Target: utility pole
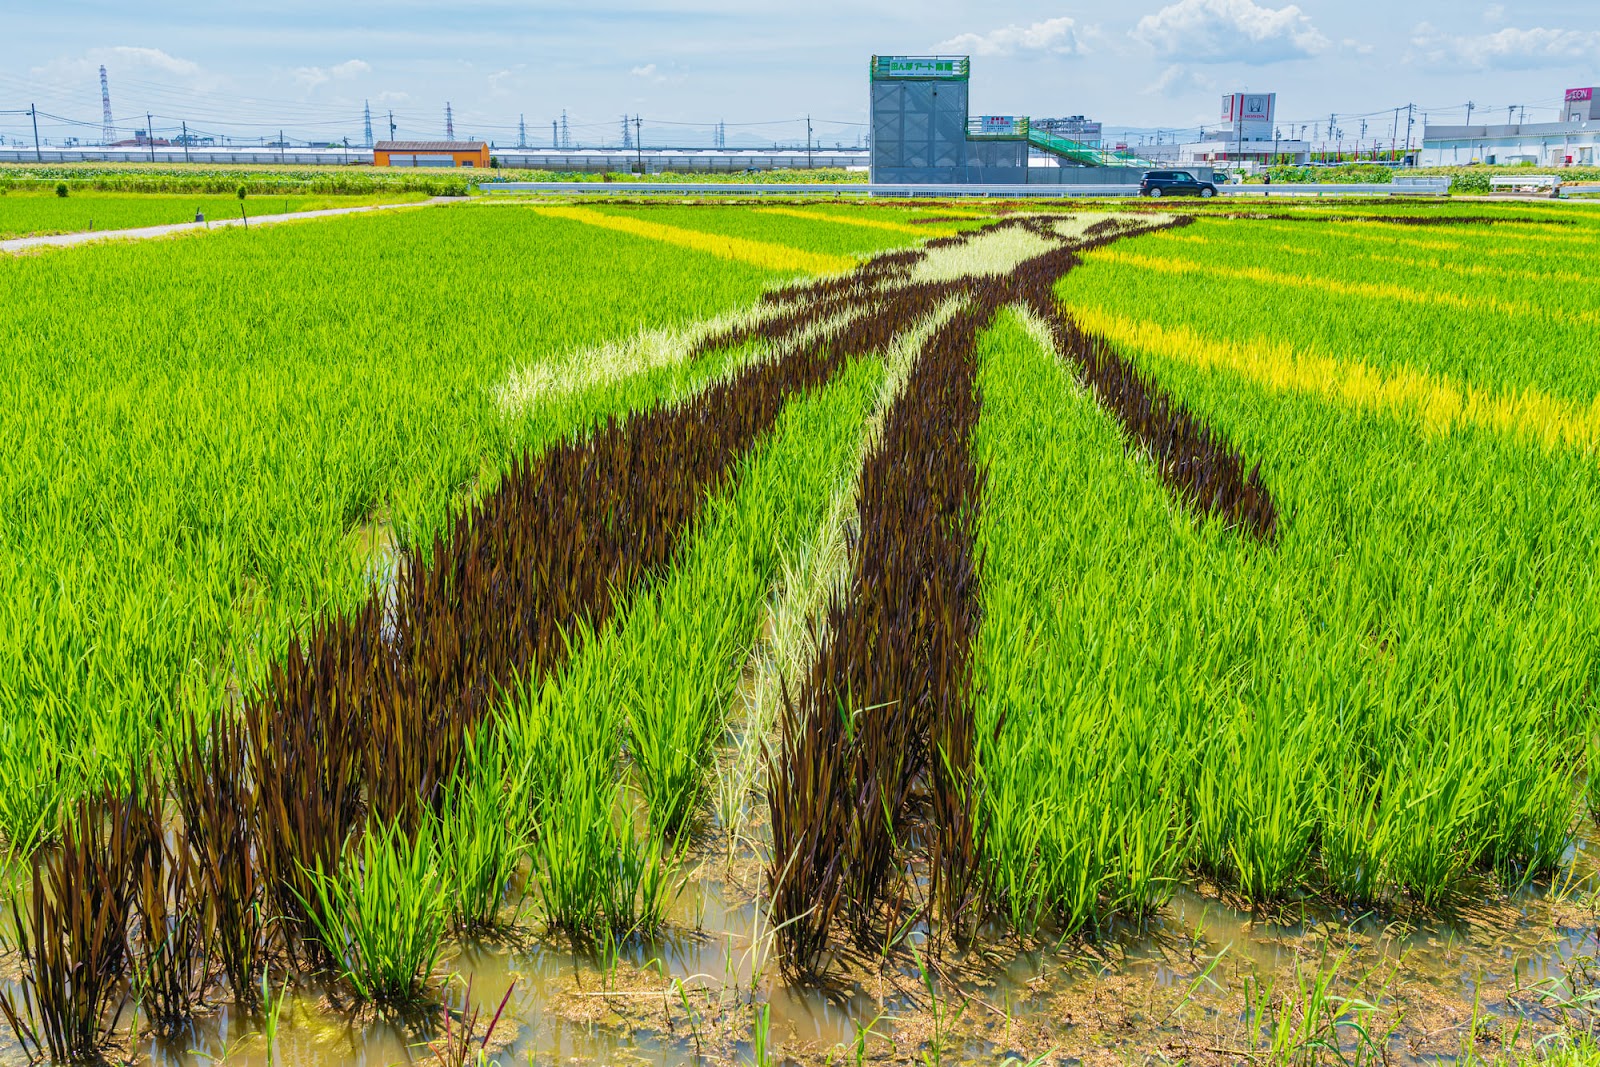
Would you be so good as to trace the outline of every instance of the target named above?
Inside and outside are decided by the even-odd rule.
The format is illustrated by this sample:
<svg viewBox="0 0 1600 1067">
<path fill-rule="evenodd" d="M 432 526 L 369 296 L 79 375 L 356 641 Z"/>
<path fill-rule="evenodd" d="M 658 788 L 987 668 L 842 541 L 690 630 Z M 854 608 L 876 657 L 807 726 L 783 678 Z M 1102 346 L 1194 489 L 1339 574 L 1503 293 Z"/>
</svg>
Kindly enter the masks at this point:
<svg viewBox="0 0 1600 1067">
<path fill-rule="evenodd" d="M 1406 154 L 1409 160 L 1411 151 L 1412 137 L 1412 129 L 1414 125 L 1414 115 L 1415 105 L 1412 103 L 1407 105 L 1407 131 Z"/>
<path fill-rule="evenodd" d="M 30 102 L 29 114 L 32 120 L 36 154 L 36 162 L 42 162 L 42 154 L 40 148 L 39 136 L 38 131 L 36 106 Z"/>
<path fill-rule="evenodd" d="M 190 161 L 189 150 L 189 138 L 187 132 L 186 120 L 182 120 L 182 140 L 184 151 L 184 158 L 186 163 Z"/>
<path fill-rule="evenodd" d="M 1399 109 L 1397 107 L 1394 113 L 1394 122 L 1391 139 L 1391 158 L 1394 154 L 1397 143 L 1398 127 L 1398 119 Z"/>
<path fill-rule="evenodd" d="M 1475 107 L 1475 103 L 1470 100 L 1466 104 L 1466 116 L 1465 125 L 1469 127 L 1471 126 L 1471 121 L 1472 113 Z"/>
<path fill-rule="evenodd" d="M 1508 105 L 1507 112 L 1508 110 L 1507 121 L 1508 126 L 1512 124 L 1512 116 L 1516 106 L 1514 105 Z"/>
<path fill-rule="evenodd" d="M 555 149 L 560 147 L 559 139 L 557 130 L 558 124 L 556 120 L 552 119 L 552 148 Z"/>
<path fill-rule="evenodd" d="M 453 121 L 453 115 L 450 103 L 447 100 L 445 111 L 445 136 L 446 140 L 454 140 Z"/>
<path fill-rule="evenodd" d="M 807 168 L 811 169 L 813 165 L 812 154 L 812 125 L 810 116 L 806 115 L 807 141 Z"/>
<path fill-rule="evenodd" d="M 391 141 L 395 139 L 396 133 L 396 125 L 394 121 L 392 108 L 388 113 L 389 138 Z"/>
<path fill-rule="evenodd" d="M 641 176 L 645 173 L 642 160 L 642 118 L 636 114 L 634 118 L 635 138 L 634 137 L 639 170 Z"/>
<path fill-rule="evenodd" d="M 280 163 L 283 163 L 285 159 L 286 144 L 286 140 L 284 136 L 284 131 L 280 128 L 279 142 L 280 152 Z"/>
<path fill-rule="evenodd" d="M 147 112 L 147 126 L 146 131 L 150 154 L 151 161 L 155 162 L 155 150 L 154 139 L 153 118 L 151 114 Z"/>
</svg>

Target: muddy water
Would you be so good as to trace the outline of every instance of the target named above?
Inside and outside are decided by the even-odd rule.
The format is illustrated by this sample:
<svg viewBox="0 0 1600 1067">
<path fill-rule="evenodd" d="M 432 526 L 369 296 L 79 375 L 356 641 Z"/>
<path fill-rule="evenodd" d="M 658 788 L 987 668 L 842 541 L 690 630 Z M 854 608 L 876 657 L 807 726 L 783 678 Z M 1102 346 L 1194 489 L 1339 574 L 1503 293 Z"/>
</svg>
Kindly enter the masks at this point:
<svg viewBox="0 0 1600 1067">
<path fill-rule="evenodd" d="M 505 940 L 448 947 L 437 986 L 448 1009 L 482 1006 L 484 1024 L 509 990 L 505 1012 L 489 1043 L 488 1057 L 503 1064 L 750 1062 L 758 1010 L 766 1007 L 773 1062 L 895 1062 L 920 1061 L 937 1048 L 944 1063 L 1025 1061 L 1049 1052 L 1046 1062 L 1119 1063 L 1158 1054 L 1220 1064 L 1263 1054 L 1273 1030 L 1336 1041 L 1348 1054 L 1381 1048 L 1395 1064 L 1452 1060 L 1470 1045 L 1481 1052 L 1520 1047 L 1592 1020 L 1584 1010 L 1561 1011 L 1559 1001 L 1596 988 L 1587 968 L 1596 954 L 1595 865 L 1587 845 L 1576 851 L 1569 882 L 1506 895 L 1489 884 L 1468 886 L 1451 914 L 1406 922 L 1400 915 L 1352 915 L 1308 902 L 1269 913 L 1244 910 L 1211 885 L 1186 886 L 1144 929 L 1110 929 L 1091 942 L 1022 947 L 999 937 L 963 954 L 946 950 L 930 996 L 916 958 L 905 949 L 880 959 L 840 958 L 822 986 L 789 985 L 776 975 L 756 904 L 762 876 L 755 851 L 728 850 L 713 828 L 704 835 L 662 936 L 628 941 L 608 954 L 543 932 L 528 899 L 508 914 L 518 920 Z M 376 1015 L 342 999 L 336 990 L 311 988 L 286 994 L 270 1061 L 260 1022 L 241 1018 L 223 1003 L 197 1020 L 192 1031 L 166 1043 L 143 1037 L 123 1056 L 173 1067 L 204 1064 L 377 1065 L 437 1062 L 438 1009 L 403 1017 Z M 1305 1020 L 1306 990 L 1327 976 L 1334 1002 Z M 21 1051 L 6 1027 L 0 1058 L 20 1064 Z M 17 995 L 15 951 L 5 956 L 6 989 Z M 909 940 L 928 959 L 919 930 Z"/>
</svg>

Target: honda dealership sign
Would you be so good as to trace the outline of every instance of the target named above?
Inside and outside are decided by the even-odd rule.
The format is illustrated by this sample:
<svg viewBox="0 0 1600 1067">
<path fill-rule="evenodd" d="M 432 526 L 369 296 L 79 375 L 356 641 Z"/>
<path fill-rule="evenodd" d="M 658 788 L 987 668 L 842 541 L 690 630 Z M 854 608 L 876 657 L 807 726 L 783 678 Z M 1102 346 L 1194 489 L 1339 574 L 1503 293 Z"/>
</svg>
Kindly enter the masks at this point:
<svg viewBox="0 0 1600 1067">
<path fill-rule="evenodd" d="M 1272 125 L 1275 113 L 1275 93 L 1236 93 L 1225 95 L 1222 99 L 1221 119 L 1231 127 L 1231 132 L 1245 140 L 1263 140 L 1272 138 Z"/>
</svg>

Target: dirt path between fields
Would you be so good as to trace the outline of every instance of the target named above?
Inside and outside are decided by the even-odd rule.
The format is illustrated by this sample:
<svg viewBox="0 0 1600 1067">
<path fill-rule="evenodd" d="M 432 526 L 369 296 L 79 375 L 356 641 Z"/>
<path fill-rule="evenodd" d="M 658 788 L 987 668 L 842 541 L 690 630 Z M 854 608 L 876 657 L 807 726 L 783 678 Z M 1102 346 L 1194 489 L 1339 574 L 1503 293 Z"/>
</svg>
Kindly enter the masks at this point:
<svg viewBox="0 0 1600 1067">
<path fill-rule="evenodd" d="M 92 242 L 111 240 L 135 240 L 161 237 L 193 231 L 229 227 L 264 225 L 366 212 L 404 208 L 413 208 L 457 202 L 466 198 L 438 196 L 424 201 L 358 206 L 266 215 L 244 219 L 228 218 L 125 229 L 30 236 L 0 241 L 0 252 L 17 253 L 52 247 L 69 247 Z"/>
</svg>

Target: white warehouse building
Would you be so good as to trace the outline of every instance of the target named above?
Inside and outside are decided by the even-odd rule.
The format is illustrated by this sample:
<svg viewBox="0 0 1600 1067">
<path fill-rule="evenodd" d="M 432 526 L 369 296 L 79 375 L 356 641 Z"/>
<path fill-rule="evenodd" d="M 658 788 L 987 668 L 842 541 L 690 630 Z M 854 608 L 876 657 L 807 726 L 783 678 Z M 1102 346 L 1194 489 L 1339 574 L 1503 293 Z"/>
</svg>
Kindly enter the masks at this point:
<svg viewBox="0 0 1600 1067">
<path fill-rule="evenodd" d="M 1600 162 L 1600 88 L 1567 89 L 1561 121 L 1553 122 L 1463 126 L 1425 126 L 1419 163 L 1424 166 L 1447 166 L 1474 163 L 1509 165 L 1529 163 L 1542 167 L 1593 166 Z"/>
</svg>

